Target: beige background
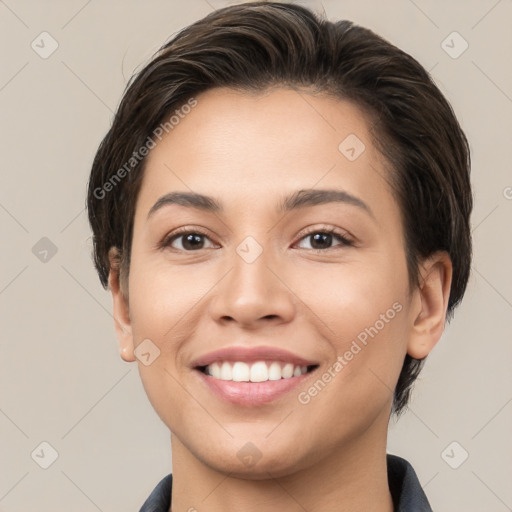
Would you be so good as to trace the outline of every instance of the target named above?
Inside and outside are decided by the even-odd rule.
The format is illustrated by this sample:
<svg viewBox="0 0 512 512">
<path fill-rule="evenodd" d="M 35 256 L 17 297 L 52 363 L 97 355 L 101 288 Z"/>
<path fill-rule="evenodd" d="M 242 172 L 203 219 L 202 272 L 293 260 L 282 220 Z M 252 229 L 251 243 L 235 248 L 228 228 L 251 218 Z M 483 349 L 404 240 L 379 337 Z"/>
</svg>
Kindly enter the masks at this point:
<svg viewBox="0 0 512 512">
<path fill-rule="evenodd" d="M 177 30 L 229 2 L 223 0 L 157 1 L 84 0 L 60 1 L 0 0 L 1 75 L 0 80 L 1 133 L 0 250 L 0 511 L 15 512 L 69 510 L 76 512 L 137 510 L 154 486 L 171 468 L 169 433 L 146 399 L 135 365 L 120 360 L 113 328 L 110 295 L 101 288 L 90 258 L 90 234 L 84 209 L 86 182 L 96 148 L 107 130 L 129 75 Z M 303 2 L 326 12 L 330 19 L 349 19 L 374 30 L 417 58 L 432 75 L 452 105 L 471 143 L 475 207 L 472 219 L 475 250 L 473 272 L 465 299 L 430 358 L 417 384 L 409 412 L 390 430 L 388 450 L 411 461 L 435 511 L 496 512 L 512 510 L 512 377 L 511 373 L 512 287 L 511 261 L 512 175 L 511 171 L 512 87 L 511 55 L 512 45 L 512 4 L 510 0 L 453 1 L 429 0 Z M 470 44 L 467 50 L 454 60 L 440 45 L 455 30 Z M 30 45 L 45 30 L 59 43 L 56 51 L 44 60 Z M 58 251 L 44 262 L 31 250 L 43 236 L 50 239 Z M 46 441 L 59 455 L 47 470 L 37 464 L 51 461 L 51 449 L 41 442 Z M 470 456 L 456 469 L 449 467 L 461 462 L 465 450 Z M 452 44 L 460 50 L 460 38 Z"/>
</svg>

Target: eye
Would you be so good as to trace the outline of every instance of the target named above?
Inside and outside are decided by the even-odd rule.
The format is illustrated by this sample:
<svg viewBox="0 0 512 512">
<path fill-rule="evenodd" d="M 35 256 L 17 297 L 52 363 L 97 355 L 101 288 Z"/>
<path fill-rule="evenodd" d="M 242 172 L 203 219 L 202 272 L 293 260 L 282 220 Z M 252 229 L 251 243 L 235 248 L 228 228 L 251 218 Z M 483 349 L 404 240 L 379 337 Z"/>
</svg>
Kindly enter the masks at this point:
<svg viewBox="0 0 512 512">
<path fill-rule="evenodd" d="M 205 240 L 210 241 L 210 248 L 216 246 L 211 241 L 207 234 L 197 229 L 183 228 L 183 229 L 173 233 L 164 238 L 160 245 L 161 248 L 169 248 L 181 251 L 189 252 L 198 251 L 209 247 L 205 244 Z M 324 252 L 329 249 L 333 249 L 337 246 L 332 246 L 333 242 L 338 241 L 337 247 L 350 246 L 355 245 L 345 234 L 334 229 L 317 229 L 309 232 L 302 236 L 300 241 L 310 241 L 310 247 L 302 247 L 314 252 Z"/>
<path fill-rule="evenodd" d="M 339 241 L 338 246 L 354 246 L 353 242 L 346 237 L 344 233 L 341 233 L 334 229 L 333 229 L 311 231 L 302 237 L 301 240 L 309 240 L 311 247 L 308 249 L 314 252 L 324 252 L 328 249 L 332 249 L 331 245 L 333 241 Z"/>
<path fill-rule="evenodd" d="M 206 234 L 197 230 L 186 229 L 172 234 L 168 236 L 162 241 L 161 246 L 162 248 L 169 247 L 173 249 L 189 252 L 205 249 L 205 239 L 210 240 Z M 212 248 L 214 245 L 212 242 Z"/>
</svg>

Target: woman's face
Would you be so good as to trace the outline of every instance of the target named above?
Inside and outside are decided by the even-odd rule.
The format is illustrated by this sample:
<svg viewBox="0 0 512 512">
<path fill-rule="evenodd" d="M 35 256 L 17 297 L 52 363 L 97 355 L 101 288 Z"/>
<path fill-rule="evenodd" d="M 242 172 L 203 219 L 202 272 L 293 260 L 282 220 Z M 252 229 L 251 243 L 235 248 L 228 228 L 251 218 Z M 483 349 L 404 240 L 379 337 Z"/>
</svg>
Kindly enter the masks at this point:
<svg viewBox="0 0 512 512">
<path fill-rule="evenodd" d="M 410 295 L 400 211 L 388 185 L 383 161 L 371 141 L 368 124 L 360 109 L 345 101 L 280 88 L 257 96 L 226 89 L 214 89 L 196 97 L 197 102 L 151 150 L 136 207 L 129 278 L 129 318 L 121 345 L 126 361 L 137 359 L 141 378 L 150 401 L 181 447 L 207 466 L 252 478 L 289 473 L 312 465 L 344 450 L 345 455 L 362 442 L 384 441 L 394 389 L 411 339 L 412 326 L 422 304 L 415 291 Z"/>
</svg>

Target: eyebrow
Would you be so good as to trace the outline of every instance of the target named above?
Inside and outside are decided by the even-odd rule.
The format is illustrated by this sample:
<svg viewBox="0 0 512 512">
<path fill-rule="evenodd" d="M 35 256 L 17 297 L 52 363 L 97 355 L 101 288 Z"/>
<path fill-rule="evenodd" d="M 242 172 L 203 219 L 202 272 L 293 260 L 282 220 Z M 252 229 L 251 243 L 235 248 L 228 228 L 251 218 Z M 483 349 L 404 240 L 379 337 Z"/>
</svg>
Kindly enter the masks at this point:
<svg viewBox="0 0 512 512">
<path fill-rule="evenodd" d="M 331 203 L 346 203 L 357 207 L 365 211 L 374 218 L 373 212 L 367 204 L 359 198 L 343 190 L 329 189 L 324 190 L 314 189 L 301 189 L 286 197 L 277 205 L 277 213 L 283 213 L 307 207 Z M 149 211 L 147 218 L 151 217 L 156 211 L 167 205 L 176 204 L 186 207 L 214 213 L 223 212 L 223 207 L 220 201 L 212 197 L 197 193 L 187 192 L 171 192 L 159 198 Z"/>
</svg>

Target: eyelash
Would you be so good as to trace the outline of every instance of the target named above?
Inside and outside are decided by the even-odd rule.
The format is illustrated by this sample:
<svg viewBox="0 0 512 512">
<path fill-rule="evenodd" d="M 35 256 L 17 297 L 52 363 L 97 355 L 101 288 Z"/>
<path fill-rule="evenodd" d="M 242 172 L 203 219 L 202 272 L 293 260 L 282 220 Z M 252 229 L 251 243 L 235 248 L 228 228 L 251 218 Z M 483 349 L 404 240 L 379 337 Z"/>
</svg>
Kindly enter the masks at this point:
<svg viewBox="0 0 512 512">
<path fill-rule="evenodd" d="M 302 234 L 299 240 L 300 241 L 314 234 L 320 234 L 331 235 L 341 242 L 340 246 L 350 247 L 354 246 L 354 242 L 347 238 L 344 233 L 332 228 L 318 228 Z M 183 236 L 191 234 L 200 235 L 209 238 L 208 234 L 197 228 L 192 229 L 188 228 L 181 228 L 163 239 L 163 241 L 159 244 L 159 248 L 162 249 L 170 247 L 173 241 Z M 308 251 L 319 254 L 331 250 L 336 249 L 336 246 L 325 249 L 307 249 Z M 196 251 L 190 251 L 179 249 L 175 249 L 171 247 L 171 249 L 178 251 L 191 252 L 198 252 Z"/>
</svg>

